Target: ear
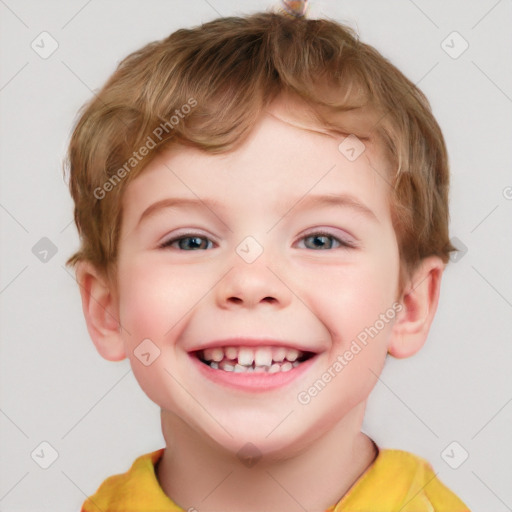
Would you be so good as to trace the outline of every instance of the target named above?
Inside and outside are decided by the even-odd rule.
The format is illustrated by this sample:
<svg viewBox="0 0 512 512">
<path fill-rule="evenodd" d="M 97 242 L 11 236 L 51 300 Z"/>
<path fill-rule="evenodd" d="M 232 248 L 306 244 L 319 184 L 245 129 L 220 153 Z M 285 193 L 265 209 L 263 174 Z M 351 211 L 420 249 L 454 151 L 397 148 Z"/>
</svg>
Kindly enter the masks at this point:
<svg viewBox="0 0 512 512">
<path fill-rule="evenodd" d="M 388 351 L 393 357 L 402 358 L 411 356 L 420 350 L 425 342 L 437 308 L 440 291 L 441 278 L 445 266 L 442 260 L 436 256 L 431 256 L 422 260 L 408 279 L 404 286 L 400 301 L 403 307 L 394 324 Z"/>
<path fill-rule="evenodd" d="M 126 358 L 123 341 L 121 336 L 118 312 L 118 304 L 114 291 L 102 274 L 90 262 L 82 261 L 77 264 L 76 273 L 76 279 L 79 284 L 83 311 L 89 333 L 92 340 L 101 356 L 110 361 L 118 361 Z"/>
</svg>

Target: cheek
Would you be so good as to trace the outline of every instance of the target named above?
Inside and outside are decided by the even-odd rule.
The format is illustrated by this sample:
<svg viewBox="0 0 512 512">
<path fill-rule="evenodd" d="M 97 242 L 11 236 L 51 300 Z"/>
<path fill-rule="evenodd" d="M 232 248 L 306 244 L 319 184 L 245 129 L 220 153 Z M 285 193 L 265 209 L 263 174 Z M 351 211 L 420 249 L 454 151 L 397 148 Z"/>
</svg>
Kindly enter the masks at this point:
<svg viewBox="0 0 512 512">
<path fill-rule="evenodd" d="M 322 277 L 330 292 L 322 297 L 317 314 L 332 336 L 332 345 L 326 361 L 325 371 L 335 376 L 329 386 L 329 391 L 324 394 L 318 405 L 337 399 L 344 403 L 344 410 L 354 406 L 365 399 L 373 388 L 385 362 L 389 340 L 397 312 L 396 296 L 399 269 L 398 251 L 393 244 L 378 253 L 373 253 L 359 260 L 357 265 L 331 273 Z"/>
<path fill-rule="evenodd" d="M 391 258 L 386 261 L 384 257 L 380 259 L 368 259 L 352 266 L 324 271 L 318 276 L 316 286 L 309 287 L 310 293 L 310 303 L 315 304 L 315 313 L 328 329 L 337 343 L 344 344 L 358 336 L 364 329 L 373 325 L 379 321 L 380 317 L 391 309 L 387 316 L 392 316 L 398 282 L 398 266 Z"/>
<path fill-rule="evenodd" d="M 161 407 L 168 408 L 174 407 L 174 397 L 179 390 L 171 376 L 177 374 L 176 349 L 176 342 L 188 318 L 187 314 L 192 310 L 193 306 L 204 293 L 204 288 L 197 284 L 198 280 L 191 277 L 192 269 L 177 272 L 168 265 L 139 261 L 134 259 L 119 267 L 120 277 L 120 296 L 119 313 L 122 326 L 126 353 L 129 359 L 134 375 L 142 389 L 150 399 Z"/>
<path fill-rule="evenodd" d="M 197 270 L 190 268 L 182 267 L 178 271 L 168 265 L 157 263 L 151 265 L 133 262 L 122 269 L 122 280 L 120 306 L 120 319 L 123 326 L 133 337 L 151 338 L 158 342 L 168 339 L 170 330 L 176 327 L 180 320 L 185 319 L 195 303 L 206 293 L 205 283 L 198 279 Z"/>
</svg>

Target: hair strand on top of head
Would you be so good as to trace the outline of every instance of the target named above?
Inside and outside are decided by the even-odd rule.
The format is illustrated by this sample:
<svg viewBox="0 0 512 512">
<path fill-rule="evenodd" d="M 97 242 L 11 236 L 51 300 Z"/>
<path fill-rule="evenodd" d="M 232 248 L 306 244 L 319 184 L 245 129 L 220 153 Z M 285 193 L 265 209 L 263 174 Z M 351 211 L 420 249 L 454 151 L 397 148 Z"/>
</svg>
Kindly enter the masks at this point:
<svg viewBox="0 0 512 512">
<path fill-rule="evenodd" d="M 308 0 L 281 0 L 282 7 L 282 11 L 286 14 L 290 15 L 296 18 L 300 18 L 304 17 L 307 9 Z"/>
</svg>

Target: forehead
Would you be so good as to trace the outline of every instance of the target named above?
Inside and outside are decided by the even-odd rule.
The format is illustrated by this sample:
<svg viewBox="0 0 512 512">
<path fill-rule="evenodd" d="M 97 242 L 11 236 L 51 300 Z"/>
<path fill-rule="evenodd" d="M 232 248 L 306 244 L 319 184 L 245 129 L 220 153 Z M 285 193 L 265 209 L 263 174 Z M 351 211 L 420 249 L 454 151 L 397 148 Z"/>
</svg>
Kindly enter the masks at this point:
<svg viewBox="0 0 512 512">
<path fill-rule="evenodd" d="M 191 198 L 213 198 L 242 211 L 246 206 L 273 202 L 284 210 L 299 199 L 311 193 L 350 193 L 384 211 L 388 210 L 389 180 L 389 166 L 380 145 L 369 136 L 371 120 L 352 112 L 344 113 L 339 123 L 347 133 L 334 132 L 327 129 L 303 103 L 281 99 L 269 105 L 245 141 L 233 150 L 225 153 L 213 154 L 188 146 L 174 145 L 156 157 L 143 172 L 129 183 L 123 196 L 123 210 L 129 222 L 135 222 L 137 216 L 149 205 L 170 195 Z"/>
</svg>

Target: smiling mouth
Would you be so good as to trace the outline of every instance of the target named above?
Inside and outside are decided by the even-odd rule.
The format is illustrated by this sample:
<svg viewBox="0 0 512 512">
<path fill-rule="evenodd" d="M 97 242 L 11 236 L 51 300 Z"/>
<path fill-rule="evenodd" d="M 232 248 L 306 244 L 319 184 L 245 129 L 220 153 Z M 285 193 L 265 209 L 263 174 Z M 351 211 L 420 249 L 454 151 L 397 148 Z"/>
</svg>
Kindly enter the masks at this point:
<svg viewBox="0 0 512 512">
<path fill-rule="evenodd" d="M 197 351 L 193 354 L 204 364 L 215 370 L 238 373 L 271 373 L 287 372 L 298 366 L 315 355 L 313 352 L 304 352 L 297 349 L 277 346 L 243 347 L 225 346 L 227 347 L 215 347 Z"/>
</svg>

